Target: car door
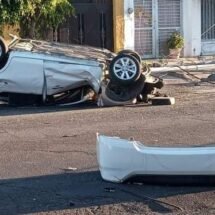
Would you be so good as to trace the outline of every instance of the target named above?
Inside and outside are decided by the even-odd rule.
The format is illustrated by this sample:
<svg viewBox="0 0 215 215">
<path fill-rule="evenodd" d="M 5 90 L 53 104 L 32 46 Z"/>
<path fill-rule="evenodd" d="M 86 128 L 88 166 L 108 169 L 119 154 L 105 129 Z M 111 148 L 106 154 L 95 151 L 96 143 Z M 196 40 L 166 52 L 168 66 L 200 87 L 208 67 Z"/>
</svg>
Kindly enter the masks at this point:
<svg viewBox="0 0 215 215">
<path fill-rule="evenodd" d="M 71 60 L 67 62 L 62 60 L 63 61 L 45 61 L 44 64 L 44 70 L 46 82 L 46 87 L 47 95 L 52 95 L 56 94 L 84 86 L 91 86 L 96 92 L 99 91 L 100 87 L 100 82 L 102 75 L 102 69 L 97 62 L 87 60 L 75 59 Z"/>
</svg>

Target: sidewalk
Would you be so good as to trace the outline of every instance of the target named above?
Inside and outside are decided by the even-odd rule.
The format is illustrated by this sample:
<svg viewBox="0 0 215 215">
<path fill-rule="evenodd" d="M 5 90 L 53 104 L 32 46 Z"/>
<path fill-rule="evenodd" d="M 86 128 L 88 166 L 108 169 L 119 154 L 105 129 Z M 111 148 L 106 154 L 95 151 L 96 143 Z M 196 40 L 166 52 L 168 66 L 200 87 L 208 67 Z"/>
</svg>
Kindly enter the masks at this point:
<svg viewBox="0 0 215 215">
<path fill-rule="evenodd" d="M 199 56 L 201 57 L 191 58 L 169 59 L 159 59 L 145 60 L 146 63 L 151 65 L 152 67 L 151 68 L 152 74 L 163 78 L 166 84 L 177 84 L 195 82 L 199 82 L 200 80 L 201 79 L 206 80 L 209 75 L 214 74 L 215 74 L 215 56 Z M 196 76 L 196 78 L 194 77 L 192 76 Z"/>
<path fill-rule="evenodd" d="M 165 66 L 170 67 L 177 66 L 181 65 L 180 66 L 200 65 L 211 64 L 215 64 L 215 56 L 201 56 L 197 57 L 184 58 L 174 59 L 163 58 L 155 59 L 146 59 L 142 61 L 149 63 L 147 64 L 155 64 L 155 67 L 161 65 L 162 67 Z"/>
</svg>

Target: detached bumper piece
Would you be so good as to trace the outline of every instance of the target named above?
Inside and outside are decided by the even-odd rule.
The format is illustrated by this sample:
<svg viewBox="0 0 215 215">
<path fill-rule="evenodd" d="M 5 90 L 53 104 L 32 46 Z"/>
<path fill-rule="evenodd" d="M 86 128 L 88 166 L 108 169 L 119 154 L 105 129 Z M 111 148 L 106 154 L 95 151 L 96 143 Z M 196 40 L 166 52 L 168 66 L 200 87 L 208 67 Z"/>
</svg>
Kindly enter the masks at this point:
<svg viewBox="0 0 215 215">
<path fill-rule="evenodd" d="M 206 184 L 215 185 L 215 147 L 166 148 L 158 147 L 148 147 L 139 142 L 135 141 L 124 140 L 117 137 L 110 137 L 99 135 L 97 135 L 97 158 L 101 175 L 103 179 L 112 182 L 120 183 L 128 181 L 143 182 L 154 184 L 171 184 L 196 185 Z"/>
<path fill-rule="evenodd" d="M 154 97 L 150 99 L 152 100 L 151 101 L 152 105 L 175 105 L 175 98 L 173 97 Z"/>
</svg>

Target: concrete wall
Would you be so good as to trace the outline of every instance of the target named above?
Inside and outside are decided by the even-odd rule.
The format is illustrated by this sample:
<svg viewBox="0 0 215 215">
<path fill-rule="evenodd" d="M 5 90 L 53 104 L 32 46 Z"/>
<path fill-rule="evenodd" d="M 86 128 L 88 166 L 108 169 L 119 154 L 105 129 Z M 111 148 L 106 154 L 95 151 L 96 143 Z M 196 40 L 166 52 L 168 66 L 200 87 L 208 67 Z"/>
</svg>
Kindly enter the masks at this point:
<svg viewBox="0 0 215 215">
<path fill-rule="evenodd" d="M 135 43 L 134 39 L 135 37 L 135 27 L 134 10 L 134 1 L 132 0 L 124 0 L 124 23 L 125 25 L 124 30 L 124 39 L 125 43 L 124 45 L 124 49 L 134 49 Z"/>
<path fill-rule="evenodd" d="M 183 12 L 182 16 L 183 20 L 183 29 L 185 42 L 184 51 L 184 56 L 188 57 L 189 56 L 199 56 L 201 53 L 201 0 L 183 0 Z"/>
</svg>

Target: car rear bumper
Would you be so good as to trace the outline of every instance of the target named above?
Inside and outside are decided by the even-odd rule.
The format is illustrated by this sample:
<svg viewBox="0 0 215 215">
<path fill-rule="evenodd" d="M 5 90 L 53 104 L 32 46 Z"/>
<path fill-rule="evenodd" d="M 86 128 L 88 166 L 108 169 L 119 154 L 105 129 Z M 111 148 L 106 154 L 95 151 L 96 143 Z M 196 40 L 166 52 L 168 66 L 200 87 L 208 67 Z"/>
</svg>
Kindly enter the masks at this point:
<svg viewBox="0 0 215 215">
<path fill-rule="evenodd" d="M 135 176 L 160 176 L 158 175 L 167 176 L 208 176 L 206 175 L 215 176 L 215 147 L 202 147 L 180 148 L 147 147 L 140 143 L 140 142 L 124 140 L 117 137 L 110 137 L 98 135 L 97 138 L 97 157 L 102 178 L 105 180 L 118 183 L 123 182 Z"/>
</svg>

